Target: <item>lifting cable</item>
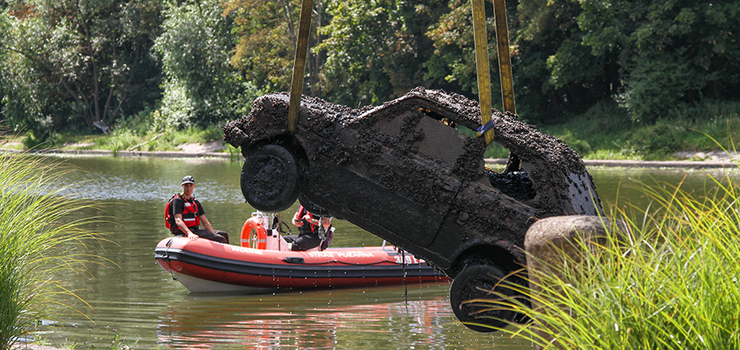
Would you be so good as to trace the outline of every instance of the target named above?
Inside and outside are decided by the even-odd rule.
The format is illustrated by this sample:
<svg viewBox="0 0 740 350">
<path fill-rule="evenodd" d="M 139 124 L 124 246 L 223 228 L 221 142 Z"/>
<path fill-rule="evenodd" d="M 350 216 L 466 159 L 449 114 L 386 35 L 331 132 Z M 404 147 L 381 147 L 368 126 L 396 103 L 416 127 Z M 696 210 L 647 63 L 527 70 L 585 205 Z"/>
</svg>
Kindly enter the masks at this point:
<svg viewBox="0 0 740 350">
<path fill-rule="evenodd" d="M 299 112 L 304 79 L 305 67 L 308 45 L 309 32 L 311 20 L 311 14 L 313 6 L 313 0 L 302 0 L 298 36 L 294 60 L 294 64 L 292 76 L 288 116 L 288 130 L 291 134 L 295 134 L 295 129 Z"/>
<path fill-rule="evenodd" d="M 505 0 L 493 0 L 498 50 L 498 58 L 502 96 L 504 111 L 510 112 L 516 114 L 513 85 L 513 79 L 510 55 L 509 37 L 508 30 L 505 4 Z"/>
<path fill-rule="evenodd" d="M 472 0 L 472 9 L 474 40 L 479 100 L 481 113 L 481 126 L 478 130 L 480 136 L 484 135 L 487 144 L 491 143 L 495 138 L 491 116 L 492 111 L 491 90 L 487 34 L 485 20 L 485 13 L 484 0 Z M 499 70 L 504 111 L 516 113 L 514 100 L 513 85 L 507 22 L 505 8 L 505 0 L 492 0 L 494 7 L 494 11 L 497 41 Z"/>
<path fill-rule="evenodd" d="M 479 99 L 482 127 L 478 130 L 485 138 L 487 145 L 494 141 L 494 131 L 490 124 L 492 111 L 491 92 L 489 62 L 485 16 L 484 0 L 472 0 L 472 7 L 473 27 L 477 77 Z"/>
</svg>

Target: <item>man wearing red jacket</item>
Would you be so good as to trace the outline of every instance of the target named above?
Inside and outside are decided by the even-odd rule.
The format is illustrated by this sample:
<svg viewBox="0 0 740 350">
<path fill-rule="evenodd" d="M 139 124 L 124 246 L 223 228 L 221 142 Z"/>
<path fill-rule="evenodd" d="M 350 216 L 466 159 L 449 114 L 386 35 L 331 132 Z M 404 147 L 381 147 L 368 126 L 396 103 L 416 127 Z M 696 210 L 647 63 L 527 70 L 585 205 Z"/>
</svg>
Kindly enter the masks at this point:
<svg viewBox="0 0 740 350">
<path fill-rule="evenodd" d="M 331 217 L 316 217 L 305 209 L 301 204 L 293 217 L 292 223 L 299 229 L 299 234 L 295 235 L 285 236 L 286 241 L 293 244 L 291 250 L 296 251 L 305 251 L 319 246 L 322 242 L 327 239 L 331 229 Z M 324 237 L 320 237 L 320 232 L 324 232 Z"/>
</svg>

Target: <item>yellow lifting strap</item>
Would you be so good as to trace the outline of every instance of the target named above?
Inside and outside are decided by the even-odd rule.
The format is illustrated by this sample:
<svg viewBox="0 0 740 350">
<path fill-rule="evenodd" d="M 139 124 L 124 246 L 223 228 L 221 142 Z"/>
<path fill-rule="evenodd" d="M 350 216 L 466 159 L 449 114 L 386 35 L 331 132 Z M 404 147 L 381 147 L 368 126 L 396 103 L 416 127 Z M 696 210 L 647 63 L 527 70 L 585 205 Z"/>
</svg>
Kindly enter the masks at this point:
<svg viewBox="0 0 740 350">
<path fill-rule="evenodd" d="M 472 0 L 472 11 L 474 39 L 478 88 L 481 117 L 481 124 L 486 125 L 491 119 L 492 108 L 490 78 L 489 62 L 485 16 L 484 0 Z M 494 140 L 494 130 L 492 128 L 484 134 L 487 145 Z"/>
<path fill-rule="evenodd" d="M 304 79 L 305 67 L 308 45 L 309 32 L 311 20 L 311 15 L 313 4 L 313 0 L 303 0 L 301 8 L 298 37 L 295 54 L 291 85 L 288 116 L 288 129 L 291 134 L 295 134 L 295 129 L 299 112 Z"/>
<path fill-rule="evenodd" d="M 505 0 L 493 0 L 498 50 L 500 78 L 504 110 L 512 113 L 516 113 L 513 85 L 512 69 L 510 55 L 509 38 L 506 13 L 505 4 Z"/>
<path fill-rule="evenodd" d="M 491 113 L 492 109 L 488 49 L 487 34 L 485 20 L 484 0 L 472 0 L 473 25 L 479 98 L 481 111 L 482 125 L 486 125 L 491 119 Z M 505 8 L 505 0 L 493 0 L 497 40 L 499 69 L 504 110 L 516 113 L 514 100 L 513 81 L 509 48 L 508 31 Z M 492 127 L 485 134 L 486 143 L 491 143 L 494 139 L 494 131 Z"/>
</svg>

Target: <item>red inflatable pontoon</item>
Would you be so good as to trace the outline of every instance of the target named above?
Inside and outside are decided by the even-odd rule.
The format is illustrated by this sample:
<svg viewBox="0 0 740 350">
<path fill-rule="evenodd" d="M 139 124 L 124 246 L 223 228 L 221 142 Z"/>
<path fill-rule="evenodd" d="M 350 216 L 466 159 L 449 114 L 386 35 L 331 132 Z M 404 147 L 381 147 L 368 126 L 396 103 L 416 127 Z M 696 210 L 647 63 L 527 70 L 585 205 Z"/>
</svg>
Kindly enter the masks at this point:
<svg viewBox="0 0 740 350">
<path fill-rule="evenodd" d="M 160 240 L 155 250 L 155 258 L 163 268 L 192 292 L 249 292 L 258 293 L 289 289 L 334 288 L 341 287 L 361 287 L 448 280 L 445 275 L 408 253 L 401 254 L 394 246 L 354 248 L 329 248 L 325 250 L 293 251 L 286 249 L 285 240 L 275 232 L 268 239 L 267 249 L 250 248 L 248 240 L 242 240 L 247 247 L 223 244 L 205 239 L 192 241 L 183 235 Z M 244 232 L 250 223 L 248 219 Z M 261 241 L 265 235 L 258 235 Z"/>
</svg>

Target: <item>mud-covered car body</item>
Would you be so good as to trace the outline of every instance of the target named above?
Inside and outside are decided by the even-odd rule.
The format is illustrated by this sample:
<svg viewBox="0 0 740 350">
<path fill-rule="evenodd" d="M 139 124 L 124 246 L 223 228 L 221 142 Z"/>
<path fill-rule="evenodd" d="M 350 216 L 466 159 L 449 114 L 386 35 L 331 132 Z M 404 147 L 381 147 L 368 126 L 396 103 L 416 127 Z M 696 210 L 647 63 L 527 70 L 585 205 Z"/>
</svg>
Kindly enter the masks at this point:
<svg viewBox="0 0 740 350">
<path fill-rule="evenodd" d="M 524 234 L 531 223 L 542 217 L 573 214 L 596 215 L 599 207 L 591 179 L 577 153 L 555 138 L 544 134 L 510 114 L 494 113 L 493 117 L 496 140 L 521 159 L 523 169 L 527 171 L 537 195 L 529 200 L 518 201 L 491 186 L 484 169 L 485 140 L 468 136 L 448 124 L 455 123 L 474 130 L 481 125 L 478 104 L 459 95 L 417 88 L 404 96 L 378 107 L 355 110 L 309 97 L 303 97 L 295 135 L 290 135 L 287 128 L 288 94 L 265 95 L 256 100 L 250 115 L 226 125 L 226 140 L 249 158 L 251 149 L 262 144 L 277 143 L 289 147 L 306 161 L 308 166 L 301 191 L 310 201 L 355 224 L 426 259 L 437 267 L 449 272 L 459 256 L 470 249 L 499 251 L 521 262 Z"/>
<path fill-rule="evenodd" d="M 600 204 L 590 177 L 579 155 L 558 139 L 541 133 L 512 114 L 493 113 L 495 140 L 517 156 L 531 183 L 530 195 L 525 194 L 504 178 L 495 189 L 484 167 L 485 140 L 461 132 L 455 126 L 476 130 L 481 122 L 478 104 L 460 95 L 418 88 L 379 107 L 352 109 L 309 97 L 303 97 L 295 133 L 288 133 L 287 118 L 289 96 L 285 94 L 270 94 L 257 99 L 250 114 L 224 127 L 225 141 L 240 149 L 246 159 L 242 175 L 242 189 L 248 201 L 257 209 L 277 211 L 292 204 L 300 193 L 309 201 L 407 250 L 454 277 L 471 264 L 495 265 L 505 274 L 520 267 L 525 261 L 522 248 L 527 228 L 539 218 L 558 215 L 596 215 L 600 210 Z M 293 159 L 278 165 L 269 158 L 282 156 L 270 146 L 287 150 Z M 285 184 L 275 185 L 269 181 L 292 176 L 296 179 L 287 181 L 292 190 L 284 191 Z M 287 174 L 281 167 L 292 167 L 294 161 L 296 175 Z"/>
</svg>

